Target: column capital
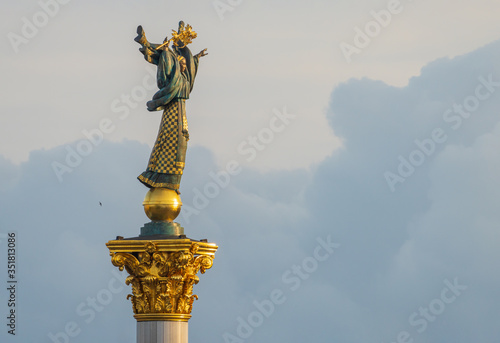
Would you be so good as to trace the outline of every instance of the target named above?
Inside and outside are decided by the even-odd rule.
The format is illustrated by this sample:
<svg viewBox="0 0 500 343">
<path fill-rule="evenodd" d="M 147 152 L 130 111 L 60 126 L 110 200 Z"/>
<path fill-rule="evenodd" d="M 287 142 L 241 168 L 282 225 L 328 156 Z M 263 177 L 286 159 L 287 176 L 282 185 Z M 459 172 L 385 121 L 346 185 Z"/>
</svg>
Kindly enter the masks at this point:
<svg viewBox="0 0 500 343">
<path fill-rule="evenodd" d="M 124 283 L 132 285 L 132 294 L 127 295 L 127 299 L 131 299 L 134 315 L 137 321 L 181 321 L 185 322 L 189 320 L 194 300 L 199 298 L 193 292 L 193 285 L 199 282 L 198 272 L 204 273 L 212 267 L 214 255 L 218 247 L 213 243 L 180 238 L 178 239 L 146 240 L 123 239 L 110 241 L 106 244 L 110 252 L 112 264 L 121 270 L 125 269 L 130 274 Z"/>
</svg>

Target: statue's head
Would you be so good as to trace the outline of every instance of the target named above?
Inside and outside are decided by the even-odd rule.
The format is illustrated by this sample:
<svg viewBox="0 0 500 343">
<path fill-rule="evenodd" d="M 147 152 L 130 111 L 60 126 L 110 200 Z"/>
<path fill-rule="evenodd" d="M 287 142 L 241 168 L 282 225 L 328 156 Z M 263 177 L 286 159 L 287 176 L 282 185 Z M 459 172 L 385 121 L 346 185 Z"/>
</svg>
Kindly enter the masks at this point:
<svg viewBox="0 0 500 343">
<path fill-rule="evenodd" d="M 187 67 L 186 60 L 184 57 L 180 56 L 177 57 L 179 58 L 177 58 L 179 62 L 180 68 L 181 68 L 180 71 L 183 72 L 185 71 Z"/>
</svg>

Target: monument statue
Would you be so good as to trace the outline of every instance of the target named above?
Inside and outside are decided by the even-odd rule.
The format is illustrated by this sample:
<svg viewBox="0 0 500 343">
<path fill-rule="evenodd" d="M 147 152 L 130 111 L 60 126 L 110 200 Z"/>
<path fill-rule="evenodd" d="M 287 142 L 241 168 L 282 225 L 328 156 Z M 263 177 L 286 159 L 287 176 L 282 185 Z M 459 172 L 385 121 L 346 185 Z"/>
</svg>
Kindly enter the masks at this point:
<svg viewBox="0 0 500 343">
<path fill-rule="evenodd" d="M 137 179 L 149 188 L 165 188 L 173 190 L 179 193 L 179 187 L 184 168 L 187 145 L 189 139 L 188 126 L 186 115 L 185 100 L 189 99 L 197 72 L 200 57 L 207 55 L 206 49 L 193 56 L 187 45 L 197 36 L 190 25 L 185 26 L 181 20 L 177 33 L 172 29 L 172 37 L 164 40 L 163 44 L 153 44 L 147 41 L 142 25 L 138 27 L 135 41 L 142 45 L 140 50 L 147 62 L 158 65 L 157 74 L 157 85 L 159 90 L 147 104 L 147 110 L 152 111 L 163 111 L 161 122 L 157 138 L 150 156 L 147 168 Z M 172 41 L 172 47 L 169 46 Z"/>
<path fill-rule="evenodd" d="M 157 139 L 152 150 L 146 170 L 138 176 L 139 181 L 149 188 L 143 203 L 146 215 L 152 220 L 141 229 L 141 236 L 153 234 L 161 234 L 178 235 L 183 234 L 183 228 L 177 223 L 172 222 L 180 212 L 182 204 L 180 197 L 179 187 L 185 164 L 186 153 L 189 136 L 185 102 L 189 97 L 192 90 L 197 72 L 200 57 L 207 55 L 206 49 L 193 56 L 188 46 L 197 35 L 190 25 L 186 25 L 180 20 L 177 32 L 172 30 L 171 39 L 165 38 L 162 44 L 153 44 L 147 40 L 142 26 L 138 26 L 135 41 L 141 45 L 139 50 L 147 61 L 157 66 L 157 85 L 159 89 L 147 104 L 147 110 L 152 111 L 163 111 Z"/>
<path fill-rule="evenodd" d="M 185 102 L 193 88 L 199 62 L 199 58 L 206 55 L 206 49 L 193 56 L 187 46 L 197 35 L 189 25 L 185 26 L 181 20 L 177 31 L 172 30 L 171 38 L 164 40 L 163 44 L 153 44 L 148 42 L 140 25 L 137 30 L 138 35 L 135 39 L 141 46 L 140 51 L 148 62 L 157 65 L 157 83 L 159 90 L 147 104 L 148 111 L 163 111 L 159 132 L 146 169 L 138 178 L 145 185 L 149 188 L 143 203 L 144 209 L 151 222 L 146 223 L 141 227 L 139 236 L 127 238 L 119 236 L 107 243 L 113 265 L 129 274 L 124 283 L 131 286 L 131 293 L 125 297 L 131 300 L 134 317 L 137 321 L 137 343 L 188 343 L 188 320 L 190 319 L 194 301 L 199 297 L 193 293 L 193 287 L 200 282 L 199 275 L 212 267 L 214 255 L 219 247 L 214 243 L 210 243 L 205 239 L 198 240 L 189 238 L 184 234 L 184 229 L 179 223 L 173 222 L 180 212 L 182 204 L 179 193 L 179 186 L 184 167 L 187 144 L 189 137 L 185 106 Z"/>
</svg>

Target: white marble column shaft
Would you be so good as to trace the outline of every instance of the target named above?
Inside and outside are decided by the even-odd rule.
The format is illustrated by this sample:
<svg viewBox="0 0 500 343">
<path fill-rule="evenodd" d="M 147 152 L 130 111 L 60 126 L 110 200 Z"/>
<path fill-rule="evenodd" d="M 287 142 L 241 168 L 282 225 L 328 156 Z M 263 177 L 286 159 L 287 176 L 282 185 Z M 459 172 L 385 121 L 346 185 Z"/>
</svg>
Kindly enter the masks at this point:
<svg viewBox="0 0 500 343">
<path fill-rule="evenodd" d="M 188 322 L 176 321 L 139 321 L 137 324 L 137 343 L 188 343 Z"/>
</svg>

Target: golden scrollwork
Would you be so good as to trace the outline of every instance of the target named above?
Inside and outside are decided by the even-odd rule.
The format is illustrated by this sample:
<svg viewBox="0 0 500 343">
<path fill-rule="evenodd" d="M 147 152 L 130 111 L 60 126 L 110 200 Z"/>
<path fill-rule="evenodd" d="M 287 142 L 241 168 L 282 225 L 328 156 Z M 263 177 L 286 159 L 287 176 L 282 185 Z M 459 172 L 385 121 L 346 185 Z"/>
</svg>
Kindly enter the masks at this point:
<svg viewBox="0 0 500 343">
<path fill-rule="evenodd" d="M 194 300 L 199 298 L 193 292 L 193 286 L 199 282 L 198 272 L 203 273 L 213 265 L 213 253 L 217 248 L 215 244 L 200 242 L 189 242 L 190 246 L 186 250 L 186 242 L 180 246 L 185 248 L 173 249 L 161 249 L 160 241 L 133 241 L 127 245 L 135 247 L 124 253 L 114 242 L 120 243 L 125 241 L 112 241 L 108 243 L 112 264 L 121 270 L 125 269 L 130 274 L 125 282 L 132 287 L 132 293 L 126 297 L 131 300 L 136 319 L 153 317 L 165 320 L 171 320 L 178 317 L 180 321 L 189 319 Z"/>
</svg>

